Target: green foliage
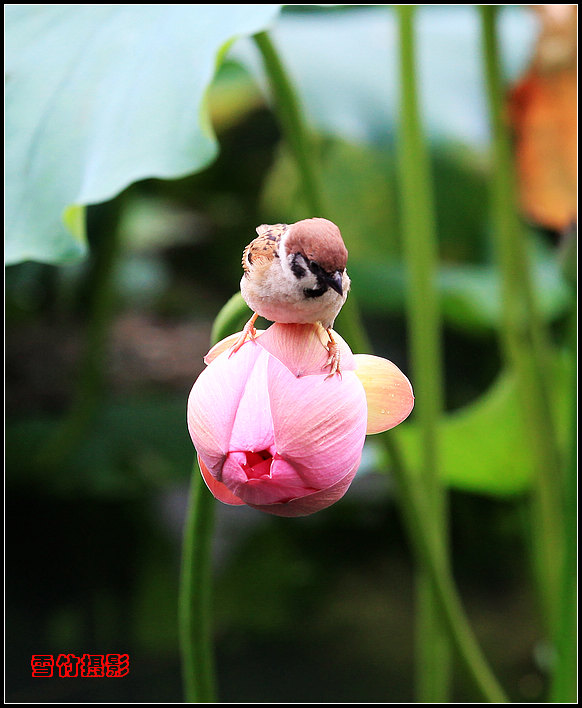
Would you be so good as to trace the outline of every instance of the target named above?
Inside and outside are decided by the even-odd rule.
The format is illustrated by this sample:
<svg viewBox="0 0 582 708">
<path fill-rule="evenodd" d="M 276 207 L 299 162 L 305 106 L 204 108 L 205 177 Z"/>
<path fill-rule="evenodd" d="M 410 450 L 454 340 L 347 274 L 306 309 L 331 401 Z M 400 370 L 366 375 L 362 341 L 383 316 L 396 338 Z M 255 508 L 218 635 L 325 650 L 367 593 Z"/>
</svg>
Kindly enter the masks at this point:
<svg viewBox="0 0 582 708">
<path fill-rule="evenodd" d="M 535 462 L 532 448 L 525 444 L 526 437 L 521 419 L 516 376 L 506 370 L 488 391 L 475 402 L 456 412 L 444 416 L 439 423 L 440 450 L 443 480 L 452 488 L 474 493 L 503 496 L 519 495 L 530 489 L 535 470 Z M 570 367 L 567 358 L 559 357 L 555 362 L 552 373 L 555 412 L 558 419 L 562 450 L 565 454 L 568 444 L 567 434 L 570 409 L 568 394 L 570 379 Z M 400 441 L 407 465 L 412 472 L 418 471 L 420 462 L 420 440 L 418 427 L 411 421 L 400 426 L 391 433 Z"/>
</svg>

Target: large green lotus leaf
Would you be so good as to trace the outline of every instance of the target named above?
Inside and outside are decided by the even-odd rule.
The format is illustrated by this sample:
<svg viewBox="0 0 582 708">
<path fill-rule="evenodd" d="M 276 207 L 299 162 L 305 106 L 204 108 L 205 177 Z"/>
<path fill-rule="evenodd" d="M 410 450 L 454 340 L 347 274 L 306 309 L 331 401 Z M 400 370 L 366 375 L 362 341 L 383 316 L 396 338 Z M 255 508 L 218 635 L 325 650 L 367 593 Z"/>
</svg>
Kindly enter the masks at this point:
<svg viewBox="0 0 582 708">
<path fill-rule="evenodd" d="M 281 5 L 6 5 L 6 72 L 6 229 L 5 260 L 8 265 L 28 259 L 54 263 L 72 261 L 86 252 L 80 206 L 110 199 L 134 181 L 148 177 L 173 178 L 203 169 L 215 156 L 218 148 L 205 105 L 206 93 L 220 59 L 233 39 L 265 29 L 278 13 Z"/>
<path fill-rule="evenodd" d="M 515 374 L 505 370 L 486 394 L 470 405 L 446 416 L 441 421 L 439 431 L 439 443 L 443 478 L 451 487 L 466 491 L 503 496 L 522 493 L 529 488 L 535 471 L 532 446 L 527 433 L 523 426 Z M 551 372 L 551 376 L 555 421 L 560 445 L 565 451 L 571 417 L 571 396 L 569 390 L 572 379 L 570 366 L 565 358 L 556 361 Z M 422 447 L 418 427 L 413 418 L 409 422 L 397 427 L 390 433 L 398 439 L 408 468 L 414 472 L 419 470 Z"/>
</svg>

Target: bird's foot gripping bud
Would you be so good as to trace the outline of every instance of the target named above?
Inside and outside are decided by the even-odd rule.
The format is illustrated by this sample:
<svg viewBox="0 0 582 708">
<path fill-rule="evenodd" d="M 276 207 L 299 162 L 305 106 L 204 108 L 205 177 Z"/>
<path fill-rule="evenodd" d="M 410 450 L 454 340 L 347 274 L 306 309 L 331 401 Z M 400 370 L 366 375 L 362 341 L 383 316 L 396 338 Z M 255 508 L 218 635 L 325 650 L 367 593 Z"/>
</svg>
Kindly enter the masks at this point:
<svg viewBox="0 0 582 708">
<path fill-rule="evenodd" d="M 337 373 L 341 379 L 340 360 L 340 353 L 339 348 L 332 334 L 332 330 L 328 327 L 327 332 L 329 339 L 327 346 L 329 357 L 324 367 L 325 368 L 330 367 L 330 372 L 326 378 L 332 377 Z"/>
<path fill-rule="evenodd" d="M 250 320 L 246 324 L 240 334 L 240 335 L 232 347 L 230 352 L 229 357 L 240 349 L 249 336 L 253 341 L 257 335 L 257 331 L 254 325 L 258 317 L 258 313 L 254 313 Z"/>
</svg>

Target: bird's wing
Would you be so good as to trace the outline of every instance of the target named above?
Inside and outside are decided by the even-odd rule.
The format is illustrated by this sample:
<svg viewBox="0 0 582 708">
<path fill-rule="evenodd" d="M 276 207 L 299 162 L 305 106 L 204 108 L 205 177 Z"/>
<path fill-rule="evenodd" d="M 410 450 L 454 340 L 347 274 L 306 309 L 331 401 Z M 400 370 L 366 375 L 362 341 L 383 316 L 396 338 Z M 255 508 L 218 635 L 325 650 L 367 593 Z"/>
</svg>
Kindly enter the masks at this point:
<svg viewBox="0 0 582 708">
<path fill-rule="evenodd" d="M 245 274 L 249 272 L 251 267 L 259 260 L 269 262 L 278 257 L 278 252 L 281 238 L 289 225 L 283 224 L 268 225 L 264 224 L 257 227 L 258 236 L 248 244 L 243 253 L 242 263 Z"/>
</svg>

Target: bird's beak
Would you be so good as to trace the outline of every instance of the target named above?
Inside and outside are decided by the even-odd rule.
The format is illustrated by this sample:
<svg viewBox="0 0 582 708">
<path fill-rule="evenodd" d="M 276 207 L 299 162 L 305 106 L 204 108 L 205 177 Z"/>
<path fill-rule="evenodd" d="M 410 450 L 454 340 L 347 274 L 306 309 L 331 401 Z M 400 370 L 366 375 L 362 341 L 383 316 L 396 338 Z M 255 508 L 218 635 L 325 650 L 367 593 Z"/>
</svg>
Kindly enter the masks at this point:
<svg viewBox="0 0 582 708">
<path fill-rule="evenodd" d="M 326 280 L 329 286 L 339 294 L 343 296 L 343 273 L 339 271 L 336 271 L 332 274 L 326 274 Z"/>
</svg>

